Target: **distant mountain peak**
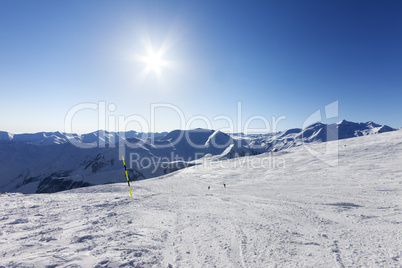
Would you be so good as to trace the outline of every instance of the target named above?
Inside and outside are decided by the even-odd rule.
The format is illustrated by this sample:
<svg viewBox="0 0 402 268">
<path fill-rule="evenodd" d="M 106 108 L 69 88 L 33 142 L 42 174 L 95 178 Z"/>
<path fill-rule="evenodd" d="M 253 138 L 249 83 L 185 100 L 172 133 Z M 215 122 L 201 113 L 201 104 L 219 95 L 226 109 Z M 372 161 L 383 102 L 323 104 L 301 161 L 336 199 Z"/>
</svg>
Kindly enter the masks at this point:
<svg viewBox="0 0 402 268">
<path fill-rule="evenodd" d="M 350 122 L 344 119 L 342 120 L 337 123 L 338 125 L 342 125 L 345 124 L 350 123 Z"/>
<path fill-rule="evenodd" d="M 316 128 L 319 127 L 317 128 L 324 126 L 325 124 L 321 122 L 318 122 L 314 123 L 306 127 L 306 129 Z"/>
</svg>

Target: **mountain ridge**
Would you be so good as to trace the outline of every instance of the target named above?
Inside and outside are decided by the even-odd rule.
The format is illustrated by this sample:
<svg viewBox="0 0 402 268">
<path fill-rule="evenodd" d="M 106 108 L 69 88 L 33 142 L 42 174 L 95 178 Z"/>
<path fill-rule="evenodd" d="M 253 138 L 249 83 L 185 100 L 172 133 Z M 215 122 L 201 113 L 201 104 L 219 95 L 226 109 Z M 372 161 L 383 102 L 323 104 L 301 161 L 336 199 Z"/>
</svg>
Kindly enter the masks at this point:
<svg viewBox="0 0 402 268">
<path fill-rule="evenodd" d="M 186 130 L 176 130 L 166 133 L 142 133 L 131 131 L 120 133 L 101 131 L 81 135 L 75 134 L 66 135 L 60 132 L 41 132 L 30 134 L 18 134 L 12 135 L 7 132 L 0 132 L 0 191 L 32 193 L 55 192 L 78 187 L 110 183 L 122 182 L 124 175 L 120 157 L 121 149 L 123 148 L 131 180 L 137 180 L 150 178 L 166 174 L 193 165 L 200 164 L 198 160 L 204 157 L 211 157 L 215 160 L 221 160 L 251 155 L 280 151 L 307 143 L 329 141 L 382 133 L 396 130 L 388 126 L 376 124 L 372 122 L 358 123 L 343 120 L 337 123 L 331 124 L 315 123 L 303 129 L 289 129 L 275 134 L 247 135 L 230 135 L 217 130 L 202 129 Z M 72 137 L 79 146 L 97 142 L 97 146 L 82 148 L 75 146 L 69 142 Z"/>
</svg>

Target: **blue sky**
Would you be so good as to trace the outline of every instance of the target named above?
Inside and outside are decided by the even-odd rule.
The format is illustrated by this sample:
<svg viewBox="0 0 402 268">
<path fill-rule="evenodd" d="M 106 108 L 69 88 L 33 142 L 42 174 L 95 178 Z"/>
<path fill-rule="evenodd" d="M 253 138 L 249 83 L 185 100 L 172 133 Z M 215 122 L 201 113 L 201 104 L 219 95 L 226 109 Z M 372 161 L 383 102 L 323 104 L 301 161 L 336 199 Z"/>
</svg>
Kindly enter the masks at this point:
<svg viewBox="0 0 402 268">
<path fill-rule="evenodd" d="M 241 127 L 252 115 L 266 118 L 273 128 L 273 117 L 285 116 L 273 131 L 302 126 L 304 121 L 314 112 L 337 100 L 339 115 L 331 121 L 347 120 L 361 122 L 371 121 L 402 128 L 402 1 L 392 1 L 157 1 L 0 1 L 0 129 L 14 133 L 65 130 L 65 118 L 71 108 L 83 103 L 92 103 L 97 106 L 115 104 L 116 110 L 106 110 L 106 123 L 99 125 L 99 110 L 86 109 L 74 114 L 71 131 L 82 133 L 93 131 L 104 125 L 110 130 L 119 129 L 112 122 L 127 119 L 124 128 L 142 131 L 139 117 L 150 123 L 151 104 L 168 103 L 180 109 L 185 117 L 185 125 L 190 128 L 207 126 L 202 118 L 208 119 L 214 129 L 227 128 L 229 123 L 224 120 L 213 120 L 217 116 L 224 115 L 230 117 L 238 131 L 238 101 L 242 102 Z M 155 109 L 155 131 L 169 131 L 181 127 L 178 115 L 172 108 Z M 158 57 L 163 66 L 143 72 L 150 63 L 144 60 L 152 49 L 156 54 L 161 48 L 163 53 Z M 254 120 L 249 127 L 262 128 L 262 121 Z"/>
</svg>

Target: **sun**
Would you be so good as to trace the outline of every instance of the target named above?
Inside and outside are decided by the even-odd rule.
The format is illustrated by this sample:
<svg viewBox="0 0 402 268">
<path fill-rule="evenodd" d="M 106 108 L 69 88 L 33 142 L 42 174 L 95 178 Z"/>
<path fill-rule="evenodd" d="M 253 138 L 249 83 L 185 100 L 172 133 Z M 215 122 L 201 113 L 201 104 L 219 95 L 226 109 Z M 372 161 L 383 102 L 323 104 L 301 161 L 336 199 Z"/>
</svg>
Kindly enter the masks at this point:
<svg viewBox="0 0 402 268">
<path fill-rule="evenodd" d="M 164 65 L 164 61 L 162 59 L 158 54 L 154 53 L 150 53 L 144 60 L 147 65 L 147 68 L 154 70 L 158 72 L 163 65 Z"/>
<path fill-rule="evenodd" d="M 164 78 L 163 72 L 167 69 L 172 69 L 174 65 L 172 61 L 163 59 L 169 48 L 167 45 L 162 45 L 158 50 L 154 50 L 150 42 L 145 42 L 144 48 L 145 52 L 143 55 L 136 55 L 135 60 L 142 63 L 144 66 L 142 70 L 138 73 L 137 78 L 142 82 L 146 80 L 150 76 L 157 79 L 159 82 Z"/>
</svg>

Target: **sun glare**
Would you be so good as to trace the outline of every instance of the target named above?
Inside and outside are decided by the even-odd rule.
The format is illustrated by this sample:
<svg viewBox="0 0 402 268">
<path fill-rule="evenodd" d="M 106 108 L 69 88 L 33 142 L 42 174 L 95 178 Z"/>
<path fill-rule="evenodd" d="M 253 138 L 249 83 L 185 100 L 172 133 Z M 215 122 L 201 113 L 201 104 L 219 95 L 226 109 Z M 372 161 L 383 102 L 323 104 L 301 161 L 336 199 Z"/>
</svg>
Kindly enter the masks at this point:
<svg viewBox="0 0 402 268">
<path fill-rule="evenodd" d="M 144 44 L 144 54 L 135 56 L 136 60 L 144 64 L 142 71 L 138 74 L 137 78 L 142 82 L 146 80 L 148 76 L 152 73 L 157 76 L 153 77 L 160 81 L 164 78 L 163 72 L 167 69 L 172 69 L 173 65 L 172 61 L 168 60 L 168 61 L 164 59 L 166 52 L 171 48 L 172 44 L 169 38 L 165 40 L 158 50 L 154 50 L 154 48 L 148 38 L 145 38 L 143 42 Z"/>
<path fill-rule="evenodd" d="M 147 49 L 147 56 L 143 56 L 139 57 L 139 61 L 145 63 L 145 67 L 139 75 L 139 79 L 144 80 L 152 71 L 156 74 L 158 79 L 161 79 L 162 75 L 162 69 L 169 66 L 168 62 L 164 61 L 162 57 L 163 57 L 163 53 L 160 52 L 156 53 L 149 47 Z"/>
<path fill-rule="evenodd" d="M 154 70 L 158 70 L 163 65 L 163 61 L 159 55 L 155 54 L 150 54 L 145 60 L 148 66 L 147 67 Z"/>
</svg>

